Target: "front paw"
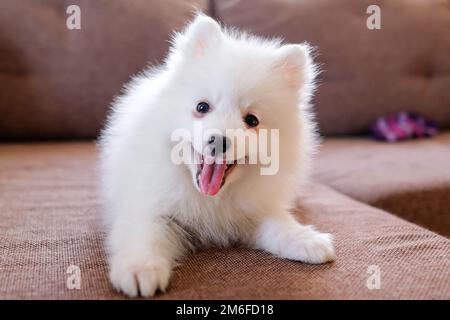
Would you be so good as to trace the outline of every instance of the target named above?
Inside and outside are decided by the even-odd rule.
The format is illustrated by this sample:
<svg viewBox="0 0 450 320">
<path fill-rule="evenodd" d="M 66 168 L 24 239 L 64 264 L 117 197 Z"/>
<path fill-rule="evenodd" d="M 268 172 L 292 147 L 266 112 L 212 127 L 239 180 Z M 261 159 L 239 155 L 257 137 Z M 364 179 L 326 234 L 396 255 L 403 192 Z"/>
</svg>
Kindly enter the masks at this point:
<svg viewBox="0 0 450 320">
<path fill-rule="evenodd" d="M 330 234 L 317 232 L 311 227 L 305 227 L 300 231 L 285 238 L 285 243 L 280 245 L 280 256 L 294 260 L 314 264 L 326 263 L 335 259 L 335 252 L 333 244 L 333 239 Z"/>
<path fill-rule="evenodd" d="M 110 278 L 113 285 L 117 290 L 131 297 L 141 296 L 144 297 L 153 297 L 157 290 L 164 292 L 168 285 L 170 277 L 171 271 L 170 265 L 163 260 L 147 258 L 148 259 L 134 259 L 131 257 L 123 257 L 121 258 L 115 257 L 111 263 Z"/>
</svg>

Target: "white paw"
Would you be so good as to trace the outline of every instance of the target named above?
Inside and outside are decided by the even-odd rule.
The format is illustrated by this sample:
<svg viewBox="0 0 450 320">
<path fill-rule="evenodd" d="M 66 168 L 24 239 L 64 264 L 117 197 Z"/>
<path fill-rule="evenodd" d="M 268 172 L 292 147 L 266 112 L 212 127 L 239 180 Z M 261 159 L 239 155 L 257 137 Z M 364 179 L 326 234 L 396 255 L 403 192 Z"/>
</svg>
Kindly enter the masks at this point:
<svg viewBox="0 0 450 320">
<path fill-rule="evenodd" d="M 113 286 L 119 291 L 131 297 L 135 297 L 139 295 L 143 297 L 153 297 L 157 290 L 164 292 L 168 285 L 170 277 L 171 271 L 169 264 L 157 259 L 155 260 L 150 259 L 143 261 L 135 261 L 125 258 L 121 260 L 114 258 L 111 264 L 110 277 Z"/>
<path fill-rule="evenodd" d="M 320 264 L 335 260 L 335 253 L 333 243 L 333 237 L 329 234 L 316 232 L 312 227 L 305 227 L 299 232 L 289 235 L 285 238 L 285 242 L 279 246 L 280 255 L 286 258 L 313 264 Z"/>
</svg>

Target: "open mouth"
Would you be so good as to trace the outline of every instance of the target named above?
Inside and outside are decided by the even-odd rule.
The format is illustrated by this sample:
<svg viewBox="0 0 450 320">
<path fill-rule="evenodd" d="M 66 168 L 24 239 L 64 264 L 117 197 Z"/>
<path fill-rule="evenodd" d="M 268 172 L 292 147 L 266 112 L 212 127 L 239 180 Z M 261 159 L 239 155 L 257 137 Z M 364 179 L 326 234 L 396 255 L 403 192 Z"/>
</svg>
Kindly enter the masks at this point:
<svg viewBox="0 0 450 320">
<path fill-rule="evenodd" d="M 237 159 L 232 163 L 227 163 L 226 159 L 220 158 L 211 158 L 205 159 L 204 155 L 200 155 L 201 159 L 200 163 L 198 166 L 196 177 L 197 184 L 201 192 L 206 195 L 216 195 L 224 184 L 226 179 L 236 166 L 237 164 Z"/>
</svg>

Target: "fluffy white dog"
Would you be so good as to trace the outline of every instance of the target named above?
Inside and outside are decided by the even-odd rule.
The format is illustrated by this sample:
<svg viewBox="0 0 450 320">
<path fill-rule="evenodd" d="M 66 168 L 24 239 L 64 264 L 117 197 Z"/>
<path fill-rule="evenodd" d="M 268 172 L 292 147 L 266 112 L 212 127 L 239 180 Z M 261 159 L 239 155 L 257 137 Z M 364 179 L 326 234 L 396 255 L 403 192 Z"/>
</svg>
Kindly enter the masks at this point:
<svg viewBox="0 0 450 320">
<path fill-rule="evenodd" d="M 311 157 L 315 148 L 314 127 L 309 109 L 309 101 L 312 93 L 315 70 L 307 44 L 283 44 L 278 40 L 266 40 L 232 30 L 226 30 L 209 17 L 199 14 L 182 33 L 175 35 L 168 58 L 161 67 L 150 69 L 134 79 L 126 88 L 125 93 L 113 103 L 113 109 L 100 141 L 101 155 L 102 186 L 108 229 L 108 248 L 111 280 L 115 288 L 130 296 L 153 296 L 157 290 L 164 291 L 168 285 L 173 267 L 186 253 L 199 246 L 226 246 L 236 243 L 267 251 L 280 257 L 310 263 L 324 263 L 335 258 L 331 236 L 299 223 L 289 212 L 298 191 L 298 186 L 306 180 Z M 276 174 L 261 174 L 264 165 L 243 163 L 253 154 L 248 147 L 242 156 L 229 157 L 236 145 L 236 140 L 225 132 L 229 129 L 238 129 L 245 133 L 256 134 L 263 130 L 278 130 L 278 145 L 268 149 L 277 153 L 274 161 L 278 161 Z M 206 130 L 213 129 L 217 132 L 199 140 L 185 135 L 177 144 L 173 139 L 173 133 L 180 129 L 193 133 L 199 124 Z M 173 160 L 174 147 L 182 145 L 193 151 L 193 161 L 180 164 Z"/>
</svg>

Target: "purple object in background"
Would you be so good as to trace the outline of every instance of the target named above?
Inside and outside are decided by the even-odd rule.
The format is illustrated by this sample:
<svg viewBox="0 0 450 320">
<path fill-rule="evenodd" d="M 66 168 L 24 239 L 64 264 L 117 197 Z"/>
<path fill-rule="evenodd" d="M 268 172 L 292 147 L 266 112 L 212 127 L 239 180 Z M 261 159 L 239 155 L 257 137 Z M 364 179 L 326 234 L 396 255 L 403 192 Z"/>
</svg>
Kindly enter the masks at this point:
<svg viewBox="0 0 450 320">
<path fill-rule="evenodd" d="M 407 139 L 426 137 L 434 136 L 439 132 L 436 124 L 420 115 L 412 112 L 400 112 L 393 115 L 378 118 L 376 122 L 371 126 L 371 131 L 375 139 L 392 142 Z"/>
</svg>

